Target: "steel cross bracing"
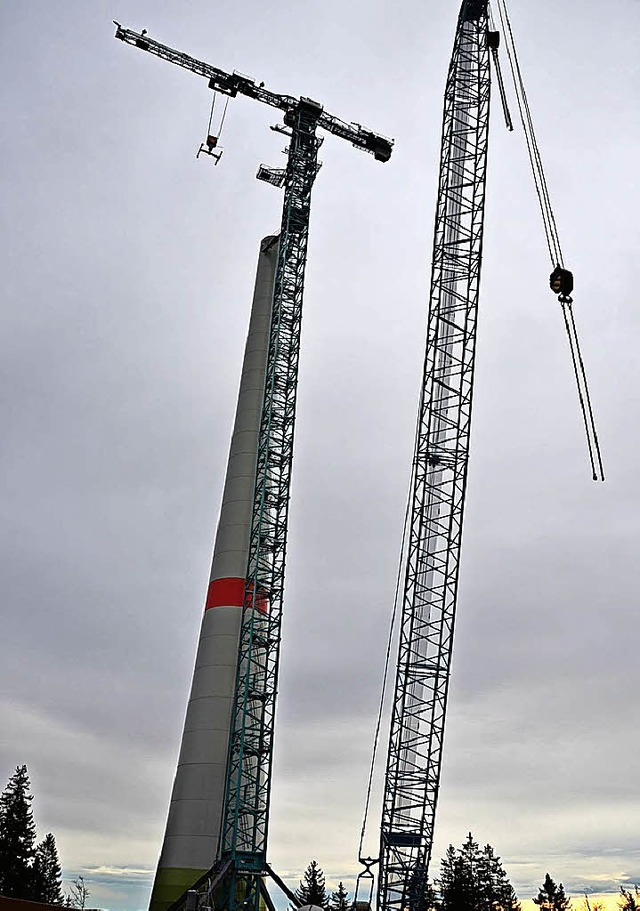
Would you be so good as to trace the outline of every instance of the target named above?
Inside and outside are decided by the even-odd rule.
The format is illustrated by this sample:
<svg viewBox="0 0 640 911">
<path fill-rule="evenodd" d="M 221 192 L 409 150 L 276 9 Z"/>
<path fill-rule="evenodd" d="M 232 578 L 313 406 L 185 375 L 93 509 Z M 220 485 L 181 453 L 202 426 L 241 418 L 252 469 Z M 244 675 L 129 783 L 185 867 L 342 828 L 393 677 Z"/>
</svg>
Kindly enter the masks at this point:
<svg viewBox="0 0 640 911">
<path fill-rule="evenodd" d="M 258 447 L 256 479 L 231 732 L 220 852 L 211 870 L 194 885 L 210 899 L 212 894 L 230 911 L 241 905 L 245 911 L 259 911 L 263 875 L 278 879 L 267 863 L 266 856 L 280 637 L 302 308 L 312 186 L 318 170 L 318 126 L 374 155 L 377 160 L 388 161 L 393 142 L 358 125 L 347 123 L 326 113 L 321 105 L 309 99 L 275 94 L 241 74 L 230 74 L 116 24 L 116 38 L 208 78 L 210 88 L 232 96 L 242 94 L 282 110 L 290 141 L 284 183 L 284 198 Z M 170 911 L 186 904 L 188 892 L 172 905 Z"/>
<path fill-rule="evenodd" d="M 265 873 L 272 755 L 287 534 L 290 478 L 292 463 L 300 332 L 312 186 L 317 172 L 317 155 L 320 142 L 316 136 L 319 108 L 301 101 L 291 123 L 292 131 L 285 181 L 284 203 L 275 284 L 260 432 L 247 579 L 236 688 L 236 698 L 230 744 L 223 832 L 222 857 L 234 856 L 248 907 L 256 907 L 260 894 L 260 877 Z"/>
<path fill-rule="evenodd" d="M 478 298 L 481 262 L 490 93 L 487 0 L 466 0 L 462 3 L 445 95 L 440 173 L 435 228 L 426 354 L 414 458 L 412 498 L 397 669 L 382 811 L 378 908 L 382 911 L 420 908 L 431 854 L 442 754 L 444 726 L 453 637 L 471 416 Z"/>
</svg>

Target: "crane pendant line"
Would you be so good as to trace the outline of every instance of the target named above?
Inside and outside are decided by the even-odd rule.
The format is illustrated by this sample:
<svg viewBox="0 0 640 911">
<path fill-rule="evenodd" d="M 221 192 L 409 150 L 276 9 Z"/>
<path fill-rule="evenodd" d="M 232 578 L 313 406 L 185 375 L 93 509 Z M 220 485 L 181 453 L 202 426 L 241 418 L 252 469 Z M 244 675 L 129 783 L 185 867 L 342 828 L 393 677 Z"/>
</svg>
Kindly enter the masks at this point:
<svg viewBox="0 0 640 911">
<path fill-rule="evenodd" d="M 487 0 L 463 0 L 445 92 L 440 172 L 434 239 L 426 353 L 414 461 L 414 477 L 397 668 L 383 800 L 377 906 L 382 911 L 402 911 L 421 907 L 431 854 L 441 766 L 445 718 L 452 649 L 470 433 L 478 301 L 482 252 L 490 93 Z"/>
</svg>

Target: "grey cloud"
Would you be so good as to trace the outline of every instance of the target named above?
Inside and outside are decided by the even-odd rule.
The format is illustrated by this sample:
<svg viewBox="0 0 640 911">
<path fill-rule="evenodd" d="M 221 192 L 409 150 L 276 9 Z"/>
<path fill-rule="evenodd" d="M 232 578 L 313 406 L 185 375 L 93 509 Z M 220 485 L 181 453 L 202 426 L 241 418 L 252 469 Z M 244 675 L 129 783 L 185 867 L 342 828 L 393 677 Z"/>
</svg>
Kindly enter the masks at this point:
<svg viewBox="0 0 640 911">
<path fill-rule="evenodd" d="M 37 1 L 3 6 L 0 57 L 7 94 L 3 123 L 2 330 L 0 341 L 2 662 L 1 777 L 25 760 L 32 772 L 39 829 L 57 833 L 66 870 L 94 877 L 96 901 L 111 909 L 144 907 L 149 878 L 126 870 L 151 870 L 157 858 L 188 690 L 220 494 L 259 238 L 278 227 L 280 196 L 252 182 L 257 162 L 281 158 L 272 113 L 238 100 L 229 110 L 223 162 L 215 170 L 192 158 L 207 124 L 209 93 L 198 80 L 114 42 L 110 19 L 129 20 L 117 2 L 94 6 L 72 0 L 56 11 Z M 637 15 L 624 0 L 601 7 L 569 0 L 564 16 L 548 1 L 512 10 L 567 254 L 577 278 L 576 308 L 610 480 L 600 489 L 590 482 L 561 320 L 547 289 L 544 246 L 521 142 L 494 121 L 472 449 L 455 654 L 435 857 L 471 830 L 501 853 L 522 895 L 533 893 L 547 869 L 575 890 L 635 881 L 637 651 L 638 433 L 636 188 L 633 179 L 638 142 L 633 81 L 622 77 L 636 54 Z M 277 88 L 316 96 L 339 114 L 397 136 L 397 147 L 387 167 L 327 139 L 314 201 L 306 290 L 270 861 L 295 884 L 310 857 L 317 856 L 331 880 L 352 877 L 400 540 L 422 356 L 442 89 L 455 18 L 451 9 L 412 2 L 391 18 L 385 4 L 329 0 L 292 11 L 289 4 L 197 3 L 178 16 L 169 4 L 138 3 L 132 25 L 223 66 L 247 70 Z"/>
</svg>

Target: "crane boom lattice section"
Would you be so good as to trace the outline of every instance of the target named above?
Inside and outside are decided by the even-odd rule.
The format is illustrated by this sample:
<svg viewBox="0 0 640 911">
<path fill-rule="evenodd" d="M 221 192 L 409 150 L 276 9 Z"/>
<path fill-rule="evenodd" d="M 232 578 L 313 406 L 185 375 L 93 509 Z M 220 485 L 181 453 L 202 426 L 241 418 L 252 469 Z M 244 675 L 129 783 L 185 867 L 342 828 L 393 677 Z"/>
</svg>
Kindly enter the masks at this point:
<svg viewBox="0 0 640 911">
<path fill-rule="evenodd" d="M 420 908 L 431 854 L 441 765 L 446 704 L 450 671 L 469 446 L 484 210 L 490 92 L 487 2 L 466 0 L 461 8 L 445 94 L 441 159 L 434 241 L 427 344 L 414 459 L 414 476 L 397 670 L 382 813 L 378 907 L 384 911 Z"/>
<path fill-rule="evenodd" d="M 296 111 L 289 116 L 292 133 L 285 180 L 285 195 L 276 275 L 258 453 L 249 558 L 240 643 L 235 706 L 231 733 L 223 834 L 222 857 L 233 856 L 257 900 L 260 874 L 265 871 L 275 707 L 279 658 L 290 483 L 292 462 L 301 319 L 312 185 L 317 172 L 317 154 L 320 142 L 315 134 L 320 107 L 300 101 Z"/>
</svg>

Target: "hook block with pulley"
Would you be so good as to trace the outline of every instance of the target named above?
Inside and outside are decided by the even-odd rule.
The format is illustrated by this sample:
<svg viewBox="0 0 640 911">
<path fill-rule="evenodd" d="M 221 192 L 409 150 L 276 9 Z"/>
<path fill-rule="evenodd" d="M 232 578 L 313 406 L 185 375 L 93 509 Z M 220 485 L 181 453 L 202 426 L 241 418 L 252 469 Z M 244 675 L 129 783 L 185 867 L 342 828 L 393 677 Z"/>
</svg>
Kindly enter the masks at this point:
<svg viewBox="0 0 640 911">
<path fill-rule="evenodd" d="M 568 298 L 573 290 L 574 286 L 574 282 L 573 273 L 565 269 L 558 265 L 550 275 L 550 284 L 551 290 L 562 298 Z"/>
</svg>

